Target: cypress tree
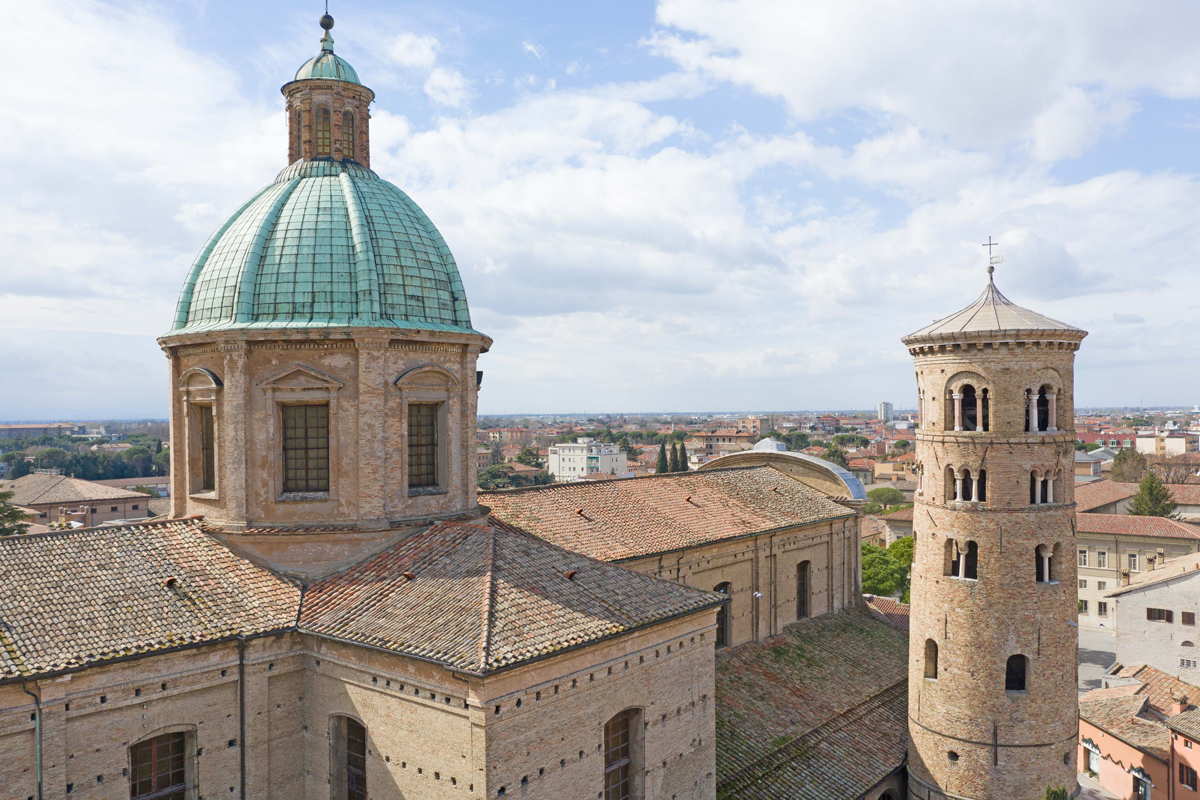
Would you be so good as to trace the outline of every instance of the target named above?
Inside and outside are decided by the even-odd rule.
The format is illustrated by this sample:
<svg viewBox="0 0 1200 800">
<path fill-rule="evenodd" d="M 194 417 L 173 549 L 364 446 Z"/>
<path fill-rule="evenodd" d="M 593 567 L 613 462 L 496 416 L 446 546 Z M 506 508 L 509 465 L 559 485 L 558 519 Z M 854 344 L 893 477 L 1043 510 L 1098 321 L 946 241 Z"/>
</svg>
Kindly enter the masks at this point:
<svg viewBox="0 0 1200 800">
<path fill-rule="evenodd" d="M 1139 485 L 1139 492 L 1130 500 L 1129 515 L 1164 517 L 1172 519 L 1178 519 L 1177 504 L 1173 501 L 1170 491 L 1154 470 L 1148 470 Z"/>
<path fill-rule="evenodd" d="M 679 441 L 679 472 L 684 473 L 689 472 L 687 451 L 683 441 Z"/>
<path fill-rule="evenodd" d="M 669 472 L 669 465 L 668 458 L 664 440 L 661 444 L 656 467 L 656 474 L 664 474 Z"/>
<path fill-rule="evenodd" d="M 679 455 L 676 443 L 672 443 L 669 456 L 669 470 L 671 473 L 675 473 L 679 472 Z"/>
</svg>

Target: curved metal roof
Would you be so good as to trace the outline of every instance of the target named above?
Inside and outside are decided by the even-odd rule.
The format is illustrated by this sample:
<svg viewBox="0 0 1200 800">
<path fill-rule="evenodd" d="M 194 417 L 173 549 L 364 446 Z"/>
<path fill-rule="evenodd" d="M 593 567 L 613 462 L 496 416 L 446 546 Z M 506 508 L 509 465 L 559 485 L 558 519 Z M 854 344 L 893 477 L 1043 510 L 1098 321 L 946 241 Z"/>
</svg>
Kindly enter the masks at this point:
<svg viewBox="0 0 1200 800">
<path fill-rule="evenodd" d="M 1001 331 L 1052 331 L 1057 330 L 1083 333 L 1079 329 L 1014 304 L 998 291 L 990 277 L 988 284 L 977 300 L 969 306 L 954 314 L 934 322 L 930 325 L 904 337 L 903 342 L 920 337 L 938 337 L 950 334 Z"/>
<path fill-rule="evenodd" d="M 334 40 L 327 30 L 321 40 L 322 52 L 305 62 L 296 73 L 294 80 L 319 79 L 331 79 L 362 85 L 356 71 L 348 62 L 333 53 Z"/>
<path fill-rule="evenodd" d="M 476 333 L 471 327 L 467 301 L 454 258 L 434 224 L 405 193 L 370 170 L 349 162 L 319 160 L 294 162 L 220 226 L 197 257 L 182 290 L 171 334 L 246 328 L 391 327 Z"/>
</svg>

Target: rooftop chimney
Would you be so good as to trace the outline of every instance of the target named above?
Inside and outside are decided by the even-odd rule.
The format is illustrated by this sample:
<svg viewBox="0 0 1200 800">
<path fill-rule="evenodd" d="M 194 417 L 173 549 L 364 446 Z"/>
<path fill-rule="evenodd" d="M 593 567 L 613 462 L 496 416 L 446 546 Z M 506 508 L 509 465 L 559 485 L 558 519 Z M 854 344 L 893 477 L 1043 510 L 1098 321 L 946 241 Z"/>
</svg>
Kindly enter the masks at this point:
<svg viewBox="0 0 1200 800">
<path fill-rule="evenodd" d="M 1129 585 L 1130 581 L 1130 574 L 1129 570 L 1125 569 L 1120 571 L 1120 585 L 1125 586 Z"/>
<path fill-rule="evenodd" d="M 1189 705 L 1188 698 L 1184 693 L 1175 693 L 1172 697 L 1172 704 L 1170 708 L 1170 716 L 1175 716 L 1186 711 Z"/>
</svg>

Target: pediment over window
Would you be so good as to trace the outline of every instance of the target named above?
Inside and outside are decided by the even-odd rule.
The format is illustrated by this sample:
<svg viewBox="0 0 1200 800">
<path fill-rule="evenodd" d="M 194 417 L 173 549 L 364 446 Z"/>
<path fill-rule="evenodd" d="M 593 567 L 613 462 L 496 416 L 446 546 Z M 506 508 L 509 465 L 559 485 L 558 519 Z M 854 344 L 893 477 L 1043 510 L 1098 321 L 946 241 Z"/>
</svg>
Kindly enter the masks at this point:
<svg viewBox="0 0 1200 800">
<path fill-rule="evenodd" d="M 335 390 L 345 386 L 344 382 L 318 370 L 301 364 L 296 364 L 259 381 L 258 386 L 265 389 L 286 389 L 290 390 L 319 389 Z"/>
<path fill-rule="evenodd" d="M 223 387 L 223 383 L 219 376 L 210 370 L 199 367 L 192 367 L 181 374 L 178 384 L 179 389 L 219 389 Z"/>
<path fill-rule="evenodd" d="M 459 381 L 452 373 L 441 367 L 433 365 L 421 365 L 408 370 L 399 376 L 394 382 L 395 387 L 406 389 L 437 389 L 452 391 L 458 387 Z"/>
</svg>

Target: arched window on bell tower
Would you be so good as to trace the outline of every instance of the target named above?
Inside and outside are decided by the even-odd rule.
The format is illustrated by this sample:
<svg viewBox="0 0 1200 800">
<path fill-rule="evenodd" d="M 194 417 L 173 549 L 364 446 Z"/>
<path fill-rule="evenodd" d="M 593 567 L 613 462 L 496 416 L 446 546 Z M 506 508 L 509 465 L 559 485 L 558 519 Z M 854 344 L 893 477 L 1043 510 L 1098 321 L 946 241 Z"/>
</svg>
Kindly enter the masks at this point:
<svg viewBox="0 0 1200 800">
<path fill-rule="evenodd" d="M 343 112 L 342 119 L 342 158 L 348 160 L 356 160 L 355 149 L 355 122 L 353 113 L 347 110 Z"/>
<path fill-rule="evenodd" d="M 294 156 L 293 161 L 303 159 L 303 152 L 302 111 L 297 109 L 294 116 L 293 140 L 294 142 Z"/>
</svg>

